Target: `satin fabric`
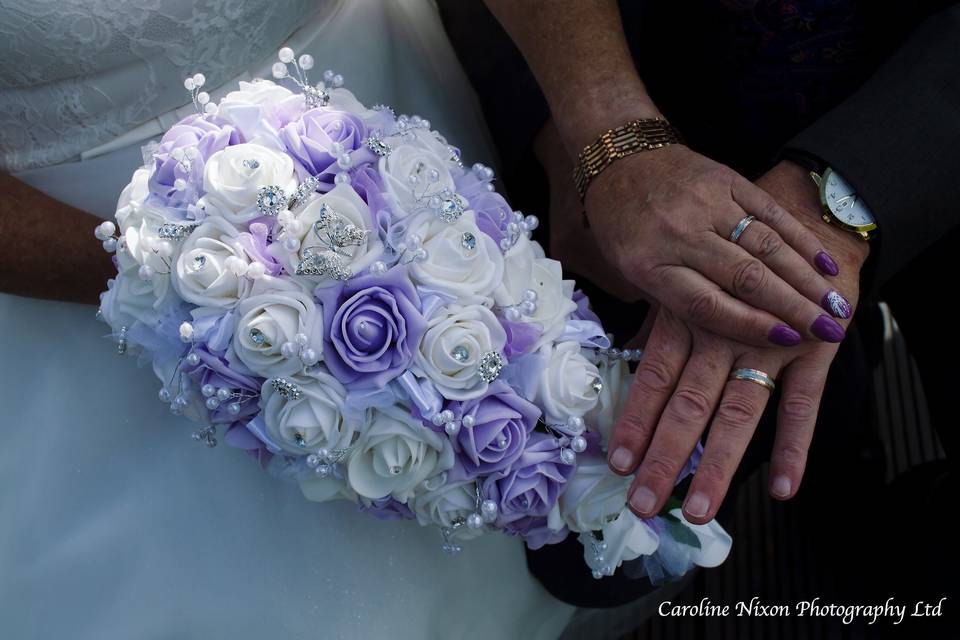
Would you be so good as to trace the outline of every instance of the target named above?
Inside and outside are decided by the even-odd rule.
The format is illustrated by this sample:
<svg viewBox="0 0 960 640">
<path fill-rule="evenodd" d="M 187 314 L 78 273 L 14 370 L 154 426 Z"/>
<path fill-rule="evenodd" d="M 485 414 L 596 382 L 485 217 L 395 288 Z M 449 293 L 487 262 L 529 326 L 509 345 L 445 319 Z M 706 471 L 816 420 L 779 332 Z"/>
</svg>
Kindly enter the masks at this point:
<svg viewBox="0 0 960 640">
<path fill-rule="evenodd" d="M 555 638 L 562 631 L 574 609 L 553 598 L 528 574 L 521 541 L 497 535 L 470 541 L 455 558 L 441 553 L 439 532 L 408 522 L 382 522 L 345 503 L 310 503 L 296 486 L 271 478 L 243 453 L 222 444 L 210 450 L 189 437 L 195 425 L 172 415 L 156 397 L 160 385 L 151 372 L 116 354 L 91 306 L 46 302 L 0 294 L 0 636 L 11 638 L 368 638 Z M 330 66 L 344 74 L 348 86 L 366 104 L 391 103 L 401 112 L 422 114 L 464 150 L 464 160 L 492 162 L 476 104 L 429 1 L 352 0 L 318 22 L 298 30 L 286 44 L 316 58 L 318 71 Z M 32 170 L 17 176 L 52 196 L 103 217 L 112 215 L 118 193 L 140 161 L 139 143 L 81 162 Z M 276 54 L 264 52 L 264 70 Z"/>
</svg>

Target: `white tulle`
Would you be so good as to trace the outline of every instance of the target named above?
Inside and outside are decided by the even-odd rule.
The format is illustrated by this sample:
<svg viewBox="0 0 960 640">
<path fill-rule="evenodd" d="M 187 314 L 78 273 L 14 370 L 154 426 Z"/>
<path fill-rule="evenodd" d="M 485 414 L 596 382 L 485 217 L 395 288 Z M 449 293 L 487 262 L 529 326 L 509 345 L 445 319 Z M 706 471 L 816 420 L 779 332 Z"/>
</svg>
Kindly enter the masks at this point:
<svg viewBox="0 0 960 640">
<path fill-rule="evenodd" d="M 0 296 L 0 636 L 7 638 L 411 638 L 554 638 L 565 625 L 573 609 L 551 598 L 527 572 L 521 541 L 494 535 L 465 543 L 460 557 L 443 556 L 437 532 L 414 523 L 382 523 L 344 503 L 317 504 L 305 500 L 297 485 L 274 481 L 243 454 L 222 444 L 212 450 L 190 440 L 191 424 L 166 412 L 153 372 L 133 369 L 133 360 L 117 357 L 91 307 Z M 267 66 L 283 43 L 315 57 L 318 72 L 333 66 L 364 103 L 386 102 L 429 118 L 472 158 L 492 162 L 474 100 L 429 0 L 323 2 L 235 1 L 21 0 L 0 5 L 0 161 L 5 169 L 34 168 L 16 175 L 58 199 L 105 217 L 112 214 L 120 190 L 140 161 L 139 142 L 83 162 L 61 163 L 116 136 L 138 137 L 129 131 L 188 100 L 181 81 L 188 71 L 203 71 L 213 87 L 261 61 Z M 294 32 L 308 8 L 316 13 Z"/>
</svg>

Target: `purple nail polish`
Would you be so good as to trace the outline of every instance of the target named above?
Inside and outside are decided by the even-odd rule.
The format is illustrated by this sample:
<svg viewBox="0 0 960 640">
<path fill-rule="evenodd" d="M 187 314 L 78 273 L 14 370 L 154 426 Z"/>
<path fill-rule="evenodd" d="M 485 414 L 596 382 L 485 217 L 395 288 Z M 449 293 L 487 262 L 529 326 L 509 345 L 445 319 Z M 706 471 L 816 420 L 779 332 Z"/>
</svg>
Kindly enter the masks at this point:
<svg viewBox="0 0 960 640">
<path fill-rule="evenodd" d="M 837 291 L 831 289 L 823 298 L 820 305 L 827 311 L 831 313 L 834 317 L 844 319 L 849 319 L 853 312 L 852 307 L 848 300 Z"/>
<path fill-rule="evenodd" d="M 820 339 L 827 342 L 836 343 L 842 341 L 845 335 L 843 327 L 827 315 L 820 315 L 812 324 L 810 328 L 811 333 Z"/>
<path fill-rule="evenodd" d="M 774 327 L 768 334 L 768 339 L 774 344 L 781 346 L 796 346 L 802 341 L 802 337 L 800 333 L 787 325 L 782 324 Z"/>
<path fill-rule="evenodd" d="M 835 276 L 839 274 L 839 267 L 833 258 L 824 251 L 821 251 L 816 254 L 814 262 L 817 268 L 826 275 Z"/>
</svg>

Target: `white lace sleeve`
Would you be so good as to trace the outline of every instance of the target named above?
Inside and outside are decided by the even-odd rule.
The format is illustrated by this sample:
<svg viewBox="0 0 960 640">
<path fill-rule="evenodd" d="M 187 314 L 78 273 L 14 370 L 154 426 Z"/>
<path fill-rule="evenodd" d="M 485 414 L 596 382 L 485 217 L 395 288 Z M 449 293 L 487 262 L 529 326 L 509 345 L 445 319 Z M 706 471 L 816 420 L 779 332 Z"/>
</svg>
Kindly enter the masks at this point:
<svg viewBox="0 0 960 640">
<path fill-rule="evenodd" d="M 229 80 L 270 53 L 292 33 L 306 16 L 337 4 L 331 0 L 0 0 L 0 171 L 12 172 L 53 164 L 77 158 L 81 152 L 102 143 L 189 101 L 181 83 L 186 75 L 202 69 L 213 87 Z"/>
</svg>

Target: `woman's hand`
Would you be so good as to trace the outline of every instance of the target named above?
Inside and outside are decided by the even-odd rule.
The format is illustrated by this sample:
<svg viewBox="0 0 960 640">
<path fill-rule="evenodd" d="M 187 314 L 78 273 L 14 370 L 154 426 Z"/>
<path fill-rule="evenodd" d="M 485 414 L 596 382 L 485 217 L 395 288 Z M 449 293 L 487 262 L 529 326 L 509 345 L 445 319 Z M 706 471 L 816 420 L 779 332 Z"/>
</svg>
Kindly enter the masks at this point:
<svg viewBox="0 0 960 640">
<path fill-rule="evenodd" d="M 812 342 L 793 349 L 751 347 L 726 339 L 684 322 L 669 311 L 660 308 L 645 347 L 624 412 L 614 430 L 609 447 L 609 463 L 616 472 L 626 475 L 637 471 L 628 503 L 641 518 L 655 515 L 672 492 L 676 478 L 709 423 L 710 431 L 700 463 L 684 504 L 685 517 L 696 524 L 711 520 L 719 507 L 771 394 L 757 383 L 727 379 L 734 368 L 754 368 L 778 379 L 783 391 L 778 409 L 778 426 L 771 459 L 770 492 L 777 499 L 788 499 L 796 493 L 802 478 L 827 373 L 839 345 Z M 851 296 L 851 312 L 858 298 L 860 270 L 868 254 L 868 244 L 820 220 L 816 193 L 803 169 L 784 162 L 760 180 L 784 205 L 797 214 L 796 221 L 812 233 L 842 262 L 839 282 Z"/>
<path fill-rule="evenodd" d="M 757 346 L 795 346 L 805 337 L 836 343 L 843 339 L 844 329 L 832 317 L 848 319 L 850 307 L 835 286 L 820 274 L 836 277 L 839 267 L 816 236 L 788 213 L 770 195 L 729 168 L 696 153 L 681 144 L 620 158 L 593 180 L 586 194 L 586 213 L 599 246 L 626 280 L 652 297 L 681 320 L 724 337 Z M 755 217 L 735 244 L 728 237 L 747 214 Z"/>
</svg>

